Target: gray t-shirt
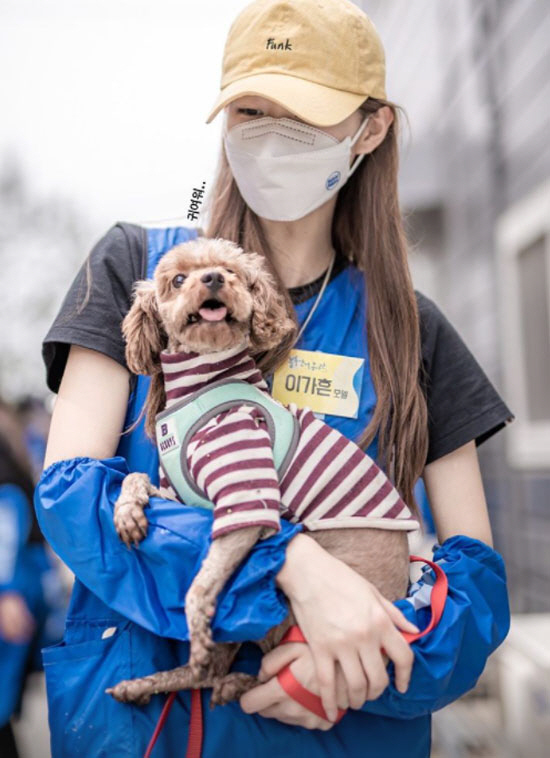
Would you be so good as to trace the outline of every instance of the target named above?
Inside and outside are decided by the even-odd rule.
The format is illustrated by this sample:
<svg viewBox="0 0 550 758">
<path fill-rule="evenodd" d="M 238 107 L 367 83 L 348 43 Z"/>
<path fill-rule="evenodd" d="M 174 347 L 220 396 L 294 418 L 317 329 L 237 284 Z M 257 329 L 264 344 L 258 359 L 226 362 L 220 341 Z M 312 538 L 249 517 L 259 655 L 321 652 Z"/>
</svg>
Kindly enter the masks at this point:
<svg viewBox="0 0 550 758">
<path fill-rule="evenodd" d="M 54 392 L 58 391 L 71 343 L 104 353 L 126 368 L 124 339 L 121 330 L 121 322 L 131 306 L 132 286 L 135 281 L 146 278 L 147 262 L 147 232 L 143 227 L 121 222 L 114 225 L 94 247 L 73 281 L 50 328 L 43 341 L 42 349 L 48 387 Z M 455 329 L 431 299 L 415 290 L 419 312 L 423 363 L 427 379 L 423 384 L 427 399 L 429 443 L 426 465 L 474 439 L 478 446 L 515 418 Z M 324 275 L 306 285 L 288 289 L 292 300 L 296 304 L 313 297 L 321 287 Z M 348 263 L 343 257 L 337 256 L 331 275 L 333 279 Z M 88 301 L 82 308 L 87 289 L 86 269 L 89 263 L 92 285 Z M 136 378 L 133 374 L 130 381 L 135 382 Z"/>
</svg>

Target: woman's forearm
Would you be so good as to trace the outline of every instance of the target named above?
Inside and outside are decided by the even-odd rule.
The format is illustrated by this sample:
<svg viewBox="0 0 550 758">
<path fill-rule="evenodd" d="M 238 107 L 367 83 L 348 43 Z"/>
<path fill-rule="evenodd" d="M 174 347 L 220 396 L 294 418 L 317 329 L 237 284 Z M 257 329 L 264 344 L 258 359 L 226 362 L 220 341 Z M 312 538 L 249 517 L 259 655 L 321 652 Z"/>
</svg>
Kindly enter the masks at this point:
<svg viewBox="0 0 550 758">
<path fill-rule="evenodd" d="M 276 584 L 284 593 L 287 597 L 294 597 L 300 594 L 304 590 L 304 586 L 300 582 L 301 571 L 303 566 L 311 559 L 324 549 L 304 533 L 297 533 L 289 542 L 286 548 L 285 560 L 281 568 L 276 575 Z"/>
</svg>

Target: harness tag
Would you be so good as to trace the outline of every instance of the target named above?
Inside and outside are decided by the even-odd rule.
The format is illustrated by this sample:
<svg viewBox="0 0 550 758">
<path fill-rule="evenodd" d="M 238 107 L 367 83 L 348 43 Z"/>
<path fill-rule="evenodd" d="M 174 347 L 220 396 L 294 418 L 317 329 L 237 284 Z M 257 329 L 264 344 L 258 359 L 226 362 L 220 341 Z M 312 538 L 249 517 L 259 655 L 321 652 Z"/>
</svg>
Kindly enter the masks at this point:
<svg viewBox="0 0 550 758">
<path fill-rule="evenodd" d="M 174 419 L 166 418 L 159 423 L 157 429 L 157 444 L 159 452 L 162 456 L 174 450 L 178 450 L 180 446 L 180 441 L 176 424 Z"/>
<path fill-rule="evenodd" d="M 273 378 L 272 397 L 284 404 L 295 403 L 298 408 L 307 407 L 317 413 L 356 418 L 358 413 L 365 359 L 316 351 L 292 349 L 285 362 L 274 373 Z"/>
</svg>

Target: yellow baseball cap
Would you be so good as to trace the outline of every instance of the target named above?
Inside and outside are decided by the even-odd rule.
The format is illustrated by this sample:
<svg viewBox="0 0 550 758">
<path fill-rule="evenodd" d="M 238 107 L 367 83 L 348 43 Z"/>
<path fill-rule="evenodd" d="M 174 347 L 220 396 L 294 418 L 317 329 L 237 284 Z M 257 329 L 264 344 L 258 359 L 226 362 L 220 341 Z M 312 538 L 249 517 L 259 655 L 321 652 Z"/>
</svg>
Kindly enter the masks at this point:
<svg viewBox="0 0 550 758">
<path fill-rule="evenodd" d="M 385 59 L 383 47 L 375 26 L 362 10 L 349 0 L 256 0 L 244 8 L 230 27 L 224 50 L 220 92 L 206 120 L 208 124 L 223 107 L 233 100 L 244 95 L 258 95 L 271 99 L 300 118 L 319 126 L 333 125 L 345 119 L 369 97 L 385 99 Z"/>
</svg>

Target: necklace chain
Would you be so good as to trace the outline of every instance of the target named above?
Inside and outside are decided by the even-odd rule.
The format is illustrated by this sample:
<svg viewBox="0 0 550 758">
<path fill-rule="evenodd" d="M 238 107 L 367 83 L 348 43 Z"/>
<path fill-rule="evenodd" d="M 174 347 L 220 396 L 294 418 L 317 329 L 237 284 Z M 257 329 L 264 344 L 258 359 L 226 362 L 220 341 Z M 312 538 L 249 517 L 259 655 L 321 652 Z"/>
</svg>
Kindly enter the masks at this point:
<svg viewBox="0 0 550 758">
<path fill-rule="evenodd" d="M 307 325 L 310 321 L 320 302 L 329 280 L 333 267 L 335 259 L 335 252 L 333 252 L 331 260 L 326 272 L 323 282 L 316 299 L 307 316 L 300 328 L 292 344 L 292 348 L 296 344 L 304 332 Z"/>
</svg>

